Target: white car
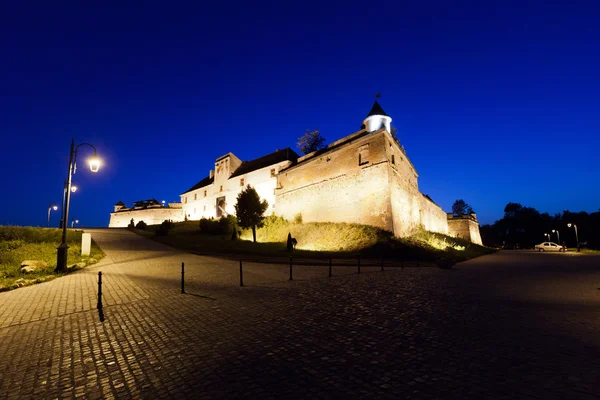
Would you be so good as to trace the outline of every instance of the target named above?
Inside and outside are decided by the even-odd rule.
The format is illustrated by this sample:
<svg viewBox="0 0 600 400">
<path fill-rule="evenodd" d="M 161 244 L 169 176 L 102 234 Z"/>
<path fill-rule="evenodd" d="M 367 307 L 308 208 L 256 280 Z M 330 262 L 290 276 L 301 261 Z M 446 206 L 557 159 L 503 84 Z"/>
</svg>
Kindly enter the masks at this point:
<svg viewBox="0 0 600 400">
<path fill-rule="evenodd" d="M 562 252 L 567 250 L 562 246 L 557 244 L 553 242 L 544 242 L 535 246 L 535 250 L 538 250 L 539 252 L 550 251 L 555 251 Z"/>
</svg>

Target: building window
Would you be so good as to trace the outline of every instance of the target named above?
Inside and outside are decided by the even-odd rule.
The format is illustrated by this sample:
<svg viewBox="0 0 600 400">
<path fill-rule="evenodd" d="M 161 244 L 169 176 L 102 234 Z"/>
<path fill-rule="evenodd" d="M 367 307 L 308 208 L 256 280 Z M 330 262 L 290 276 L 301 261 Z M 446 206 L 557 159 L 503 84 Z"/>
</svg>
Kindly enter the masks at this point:
<svg viewBox="0 0 600 400">
<path fill-rule="evenodd" d="M 204 205 L 203 211 L 206 211 L 206 205 Z"/>
<path fill-rule="evenodd" d="M 392 154 L 391 158 L 391 162 L 394 166 L 395 164 L 395 155 Z"/>
<path fill-rule="evenodd" d="M 197 194 L 194 194 L 194 200 L 197 200 Z"/>
<path fill-rule="evenodd" d="M 365 145 L 359 147 L 358 156 L 358 162 L 359 166 L 365 165 L 369 163 L 369 143 Z"/>
<path fill-rule="evenodd" d="M 196 208 L 194 208 L 194 214 L 196 214 Z"/>
<path fill-rule="evenodd" d="M 221 184 L 220 189 L 219 191 L 222 192 L 223 191 L 223 187 Z"/>
<path fill-rule="evenodd" d="M 184 204 L 187 204 L 187 197 L 188 196 L 184 197 Z"/>
<path fill-rule="evenodd" d="M 204 197 L 207 197 L 207 190 L 204 190 Z"/>
<path fill-rule="evenodd" d="M 240 181 L 240 186 L 243 187 L 244 185 L 244 178 L 241 178 Z"/>
<path fill-rule="evenodd" d="M 275 168 L 272 168 L 270 171 L 270 175 L 271 177 L 275 177 L 275 170 L 276 172 Z"/>
</svg>

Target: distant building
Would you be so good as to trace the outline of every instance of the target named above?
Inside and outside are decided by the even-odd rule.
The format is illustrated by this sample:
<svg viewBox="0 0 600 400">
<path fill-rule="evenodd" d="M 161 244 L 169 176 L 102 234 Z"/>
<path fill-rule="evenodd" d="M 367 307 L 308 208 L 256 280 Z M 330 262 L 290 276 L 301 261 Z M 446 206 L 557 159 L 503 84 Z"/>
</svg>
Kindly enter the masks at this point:
<svg viewBox="0 0 600 400">
<path fill-rule="evenodd" d="M 391 119 L 376 100 L 360 130 L 330 144 L 326 148 L 300 157 L 289 148 L 279 150 L 251 161 L 242 161 L 231 152 L 216 159 L 214 170 L 210 170 L 208 175 L 182 194 L 176 210 L 175 205 L 159 209 L 153 205 L 138 209 L 117 209 L 111 214 L 111 226 L 124 226 L 123 218 L 143 219 L 149 224 L 162 222 L 161 218 L 175 221 L 214 218 L 235 213 L 234 207 L 238 193 L 248 185 L 254 187 L 262 199 L 266 199 L 269 204 L 266 214 L 275 214 L 290 220 L 301 213 L 304 222 L 345 222 L 372 225 L 393 232 L 396 237 L 405 236 L 420 228 L 463 238 L 481 244 L 476 214 L 457 217 L 446 213 L 428 196 L 421 193 L 418 187 L 418 175 L 400 142 L 391 135 Z"/>
</svg>

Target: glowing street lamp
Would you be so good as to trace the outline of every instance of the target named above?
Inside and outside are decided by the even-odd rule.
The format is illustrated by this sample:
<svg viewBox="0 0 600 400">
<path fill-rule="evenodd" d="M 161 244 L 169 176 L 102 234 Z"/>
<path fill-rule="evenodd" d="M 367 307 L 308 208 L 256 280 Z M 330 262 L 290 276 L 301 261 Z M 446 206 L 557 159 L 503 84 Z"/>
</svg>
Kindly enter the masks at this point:
<svg viewBox="0 0 600 400">
<path fill-rule="evenodd" d="M 73 220 L 72 220 L 71 224 L 71 228 L 73 228 L 74 224 L 78 224 L 79 222 L 79 220 L 77 219 Z"/>
<path fill-rule="evenodd" d="M 557 234 L 558 245 L 559 243 L 560 245 L 560 237 L 559 232 L 558 230 L 554 230 L 553 228 L 552 232 Z"/>
<path fill-rule="evenodd" d="M 547 239 L 548 241 L 552 240 L 550 238 L 550 234 L 548 233 L 544 233 L 544 235 Z"/>
<path fill-rule="evenodd" d="M 569 223 L 567 225 L 569 228 L 574 227 L 576 235 L 577 248 L 577 252 L 580 252 L 580 247 L 579 243 L 578 236 L 577 226 L 575 224 Z"/>
<path fill-rule="evenodd" d="M 68 248 L 66 241 L 68 217 L 70 202 L 70 194 L 72 190 L 72 175 L 76 173 L 76 159 L 78 150 L 80 146 L 86 145 L 90 147 L 94 150 L 94 155 L 89 161 L 90 170 L 94 173 L 99 171 L 100 161 L 97 156 L 96 148 L 92 145 L 88 143 L 82 143 L 76 146 L 73 138 L 72 140 L 70 150 L 70 156 L 68 170 L 67 180 L 65 183 L 65 197 L 63 207 L 62 241 L 60 245 L 57 249 L 57 264 L 55 272 L 66 272 Z"/>
<path fill-rule="evenodd" d="M 49 204 L 48 207 L 48 214 L 47 225 L 49 228 L 50 224 L 50 220 L 51 210 L 55 210 L 54 211 L 58 210 L 58 206 L 56 205 Z"/>
</svg>

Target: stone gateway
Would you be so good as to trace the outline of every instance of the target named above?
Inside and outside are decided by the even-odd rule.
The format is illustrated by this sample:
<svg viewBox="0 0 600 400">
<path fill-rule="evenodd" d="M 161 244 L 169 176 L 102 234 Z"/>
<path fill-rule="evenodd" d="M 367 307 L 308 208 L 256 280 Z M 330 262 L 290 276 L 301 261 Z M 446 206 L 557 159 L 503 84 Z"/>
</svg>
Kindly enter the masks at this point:
<svg viewBox="0 0 600 400">
<path fill-rule="evenodd" d="M 126 226 L 132 217 L 136 222 L 143 220 L 148 224 L 157 224 L 166 219 L 177 221 L 219 217 L 235 213 L 234 206 L 238 193 L 247 185 L 254 186 L 261 198 L 268 201 L 267 215 L 274 214 L 289 220 L 302 213 L 303 222 L 343 222 L 373 225 L 392 232 L 399 237 L 408 235 L 419 228 L 462 238 L 481 245 L 481 239 L 476 215 L 456 216 L 446 213 L 428 196 L 421 193 L 418 187 L 418 174 L 399 141 L 391 135 L 391 119 L 376 100 L 360 130 L 330 144 L 326 148 L 299 157 L 293 150 L 286 148 L 251 161 L 242 161 L 232 153 L 216 158 L 214 170 L 209 170 L 209 175 L 180 195 L 182 203 L 169 203 L 168 207 L 151 207 L 129 209 L 119 202 L 111 216 L 110 227 Z"/>
</svg>

